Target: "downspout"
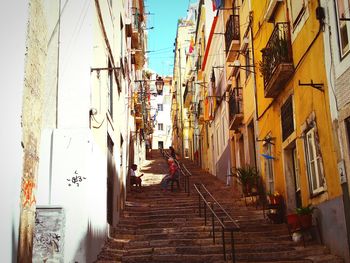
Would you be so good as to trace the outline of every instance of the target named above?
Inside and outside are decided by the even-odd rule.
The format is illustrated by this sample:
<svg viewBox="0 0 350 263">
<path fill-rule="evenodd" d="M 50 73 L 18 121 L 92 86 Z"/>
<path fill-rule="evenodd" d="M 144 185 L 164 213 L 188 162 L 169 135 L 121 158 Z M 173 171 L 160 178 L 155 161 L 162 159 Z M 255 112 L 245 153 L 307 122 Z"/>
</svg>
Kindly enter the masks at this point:
<svg viewBox="0 0 350 263">
<path fill-rule="evenodd" d="M 254 69 L 254 73 L 252 75 L 253 79 L 254 91 L 255 109 L 254 128 L 255 132 L 254 136 L 259 134 L 258 129 L 258 102 L 257 89 L 256 74 L 255 76 L 256 72 Z M 254 43 L 253 24 L 253 16 L 252 12 L 250 12 L 249 17 L 249 28 L 251 41 L 252 53 L 252 62 L 254 66 L 255 64 L 254 47 Z M 255 139 L 255 167 L 256 165 L 258 171 L 260 171 L 261 165 L 262 164 L 258 161 L 259 151 L 259 145 Z M 251 4 L 251 1 L 249 1 L 249 4 Z M 251 5 L 249 9 L 251 10 Z"/>
</svg>

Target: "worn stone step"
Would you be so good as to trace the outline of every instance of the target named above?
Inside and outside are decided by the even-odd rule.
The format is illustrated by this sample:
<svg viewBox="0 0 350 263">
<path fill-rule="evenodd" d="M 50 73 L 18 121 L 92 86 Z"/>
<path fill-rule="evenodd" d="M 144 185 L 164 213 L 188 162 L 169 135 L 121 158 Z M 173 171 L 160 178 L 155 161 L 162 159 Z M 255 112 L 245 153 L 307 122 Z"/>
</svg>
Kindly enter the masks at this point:
<svg viewBox="0 0 350 263">
<path fill-rule="evenodd" d="M 313 247 L 315 246 L 310 246 L 306 247 L 295 247 L 295 249 L 291 250 L 270 252 L 264 253 L 266 252 L 244 253 L 236 253 L 236 258 L 239 260 L 244 260 L 252 262 L 261 261 L 287 260 L 292 259 L 304 259 L 307 257 L 313 256 L 315 257 L 324 255 L 330 252 L 329 251 L 329 250 L 324 247 L 319 246 Z"/>
<path fill-rule="evenodd" d="M 245 199 L 241 197 L 239 193 L 234 192 L 232 187 L 226 187 L 222 181 L 188 162 L 192 175 L 190 179 L 191 192 L 189 196 L 182 191 L 161 193 L 159 184 L 142 187 L 141 192 L 134 192 L 127 196 L 126 207 L 117 227 L 112 229 L 111 234 L 114 238 L 109 239 L 106 243 L 99 256 L 99 261 L 128 263 L 145 262 L 165 263 L 170 262 L 193 263 L 202 262 L 209 263 L 213 262 L 217 263 L 230 262 L 231 258 L 230 251 L 231 244 L 230 233 L 225 231 L 225 239 L 227 255 L 227 261 L 225 261 L 222 252 L 222 238 L 221 226 L 215 220 L 215 245 L 213 242 L 210 212 L 207 213 L 207 225 L 204 225 L 204 210 L 201 206 L 201 216 L 199 216 L 199 206 L 198 195 L 194 190 L 193 183 L 203 183 L 227 212 L 240 226 L 240 231 L 233 234 L 236 257 L 236 263 L 265 263 L 269 262 L 282 263 L 295 263 L 318 262 L 340 263 L 339 258 L 330 255 L 327 249 L 312 242 L 308 242 L 306 248 L 292 241 L 285 224 L 271 224 L 264 216 L 261 205 L 257 207 L 248 199 L 250 205 L 246 206 Z M 161 167 L 162 163 L 166 166 L 166 162 L 161 156 L 162 160 L 156 160 L 158 174 L 167 170 Z M 219 217 L 227 221 L 227 216 L 222 213 L 214 206 Z M 157 175 L 153 183 L 161 176 Z M 151 179 L 145 182 L 152 184 Z"/>
<path fill-rule="evenodd" d="M 172 254 L 160 254 L 156 255 L 150 255 L 128 256 L 124 256 L 122 262 L 127 263 L 151 262 L 158 263 L 165 262 L 169 263 L 173 262 L 174 263 L 201 263 L 205 262 L 206 263 L 213 263 L 211 262 L 220 263 L 226 262 L 223 260 L 223 256 L 222 254 L 200 255 L 192 255 Z"/>
</svg>

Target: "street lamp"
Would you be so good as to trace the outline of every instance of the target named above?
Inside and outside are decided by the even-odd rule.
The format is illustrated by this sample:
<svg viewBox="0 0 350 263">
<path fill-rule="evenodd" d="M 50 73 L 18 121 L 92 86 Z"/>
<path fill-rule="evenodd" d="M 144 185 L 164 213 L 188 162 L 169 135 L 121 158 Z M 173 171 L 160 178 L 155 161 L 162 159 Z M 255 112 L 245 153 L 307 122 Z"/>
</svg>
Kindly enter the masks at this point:
<svg viewBox="0 0 350 263">
<path fill-rule="evenodd" d="M 162 95 L 163 91 L 164 82 L 162 78 L 159 76 L 158 76 L 155 82 L 157 93 L 158 95 Z"/>
</svg>

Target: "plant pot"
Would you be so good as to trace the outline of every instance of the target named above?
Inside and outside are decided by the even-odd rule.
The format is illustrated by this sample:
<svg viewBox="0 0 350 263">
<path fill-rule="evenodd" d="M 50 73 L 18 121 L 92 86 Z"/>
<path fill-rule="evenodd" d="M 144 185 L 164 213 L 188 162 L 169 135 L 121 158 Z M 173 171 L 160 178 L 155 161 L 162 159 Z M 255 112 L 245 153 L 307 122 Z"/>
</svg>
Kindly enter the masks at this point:
<svg viewBox="0 0 350 263">
<path fill-rule="evenodd" d="M 303 215 L 299 215 L 299 219 L 300 223 L 303 228 L 310 228 L 312 225 L 312 214 L 307 214 Z"/>
<path fill-rule="evenodd" d="M 291 214 L 287 215 L 287 223 L 289 226 L 293 231 L 300 228 L 301 224 L 300 225 L 299 215 L 295 214 Z"/>
</svg>

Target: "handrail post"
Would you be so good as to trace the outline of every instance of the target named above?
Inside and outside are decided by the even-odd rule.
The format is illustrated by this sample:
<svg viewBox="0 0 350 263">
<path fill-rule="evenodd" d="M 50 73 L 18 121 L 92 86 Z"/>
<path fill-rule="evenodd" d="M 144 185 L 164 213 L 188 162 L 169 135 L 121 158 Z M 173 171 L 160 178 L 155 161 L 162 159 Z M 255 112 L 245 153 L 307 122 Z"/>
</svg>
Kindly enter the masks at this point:
<svg viewBox="0 0 350 263">
<path fill-rule="evenodd" d="M 199 215 L 201 218 L 201 198 L 200 194 L 198 195 L 199 199 Z"/>
<path fill-rule="evenodd" d="M 205 202 L 203 203 L 204 207 L 204 213 L 205 225 L 206 227 L 207 219 L 207 209 L 206 208 L 207 206 Z"/>
<path fill-rule="evenodd" d="M 187 178 L 188 192 L 188 197 L 190 194 L 190 186 L 189 175 Z"/>
<path fill-rule="evenodd" d="M 215 226 L 214 217 L 214 213 L 212 212 L 212 226 L 213 240 L 214 245 L 215 243 Z M 213 211 L 214 211 L 214 203 L 211 204 L 212 211 Z"/>
<path fill-rule="evenodd" d="M 232 262 L 235 263 L 235 258 L 234 243 L 233 235 L 233 231 L 231 228 L 231 246 L 232 258 Z"/>
<path fill-rule="evenodd" d="M 226 261 L 226 256 L 225 241 L 225 231 L 223 225 L 222 228 L 222 235 L 223 249 L 224 260 Z M 222 221 L 223 223 L 223 218 Z"/>
</svg>

